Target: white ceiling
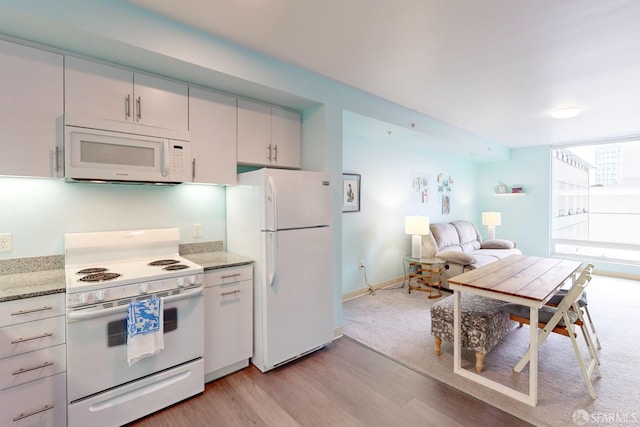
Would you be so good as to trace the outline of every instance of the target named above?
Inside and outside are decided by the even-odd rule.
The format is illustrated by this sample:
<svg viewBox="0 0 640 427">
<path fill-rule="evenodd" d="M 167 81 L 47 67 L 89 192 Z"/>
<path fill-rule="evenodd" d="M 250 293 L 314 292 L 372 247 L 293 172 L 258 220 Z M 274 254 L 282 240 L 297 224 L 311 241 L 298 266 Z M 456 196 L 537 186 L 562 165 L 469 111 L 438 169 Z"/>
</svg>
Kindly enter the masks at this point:
<svg viewBox="0 0 640 427">
<path fill-rule="evenodd" d="M 640 0 L 321 0 L 129 0 L 135 4 L 229 40 L 376 95 L 510 147 L 577 142 L 640 135 Z M 556 120 L 549 117 L 551 109 L 574 105 L 582 107 L 581 115 L 571 119 Z"/>
</svg>

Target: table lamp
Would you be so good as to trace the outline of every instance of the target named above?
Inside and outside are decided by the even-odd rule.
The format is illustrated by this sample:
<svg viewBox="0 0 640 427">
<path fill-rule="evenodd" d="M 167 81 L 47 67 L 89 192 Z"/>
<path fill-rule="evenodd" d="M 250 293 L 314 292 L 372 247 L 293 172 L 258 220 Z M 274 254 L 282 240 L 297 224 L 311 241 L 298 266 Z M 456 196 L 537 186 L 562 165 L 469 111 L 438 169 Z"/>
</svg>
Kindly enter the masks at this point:
<svg viewBox="0 0 640 427">
<path fill-rule="evenodd" d="M 488 226 L 488 239 L 495 239 L 495 226 L 501 225 L 501 212 L 482 212 L 482 224 Z"/>
<path fill-rule="evenodd" d="M 405 233 L 412 235 L 412 247 L 411 258 L 422 258 L 422 235 L 429 235 L 429 217 L 423 216 L 407 216 L 405 219 Z"/>
</svg>

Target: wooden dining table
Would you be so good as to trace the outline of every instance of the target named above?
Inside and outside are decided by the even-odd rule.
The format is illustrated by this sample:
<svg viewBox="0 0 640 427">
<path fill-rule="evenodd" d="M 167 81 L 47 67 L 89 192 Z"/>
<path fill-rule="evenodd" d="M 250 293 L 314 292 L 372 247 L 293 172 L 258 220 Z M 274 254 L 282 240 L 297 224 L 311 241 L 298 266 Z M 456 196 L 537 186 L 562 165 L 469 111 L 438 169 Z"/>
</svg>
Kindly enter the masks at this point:
<svg viewBox="0 0 640 427">
<path fill-rule="evenodd" d="M 530 307 L 530 325 L 538 325 L 538 311 L 556 292 L 566 281 L 571 280 L 572 284 L 582 263 L 578 261 L 533 256 L 511 255 L 495 262 L 453 277 L 448 280 L 450 288 L 453 292 L 454 304 L 454 372 L 464 377 L 532 406 L 536 406 L 538 401 L 538 328 L 530 327 L 529 393 L 527 394 L 495 381 L 473 371 L 462 367 L 461 340 L 461 308 L 460 297 L 462 292 L 523 305 Z"/>
</svg>

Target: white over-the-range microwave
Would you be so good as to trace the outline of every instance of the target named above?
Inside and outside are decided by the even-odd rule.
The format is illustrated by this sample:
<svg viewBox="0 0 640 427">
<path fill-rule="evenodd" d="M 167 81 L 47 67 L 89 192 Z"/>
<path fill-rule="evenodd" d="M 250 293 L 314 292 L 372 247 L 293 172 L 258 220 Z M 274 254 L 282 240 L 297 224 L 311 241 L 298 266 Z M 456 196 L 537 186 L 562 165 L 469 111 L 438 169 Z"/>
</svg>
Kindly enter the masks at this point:
<svg viewBox="0 0 640 427">
<path fill-rule="evenodd" d="M 179 131 L 134 124 L 85 119 L 77 120 L 66 117 L 65 122 L 64 157 L 65 161 L 64 175 L 67 180 L 76 181 L 147 183 L 164 183 L 169 184 L 190 181 L 191 175 L 191 154 L 189 132 Z"/>
</svg>

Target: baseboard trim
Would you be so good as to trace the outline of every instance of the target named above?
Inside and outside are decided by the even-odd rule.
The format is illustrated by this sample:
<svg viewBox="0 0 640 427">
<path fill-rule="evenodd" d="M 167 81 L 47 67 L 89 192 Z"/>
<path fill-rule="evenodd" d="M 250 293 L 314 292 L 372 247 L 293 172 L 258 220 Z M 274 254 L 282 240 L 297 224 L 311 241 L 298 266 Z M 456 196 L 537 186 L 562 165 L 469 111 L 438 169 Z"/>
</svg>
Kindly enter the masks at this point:
<svg viewBox="0 0 640 427">
<path fill-rule="evenodd" d="M 404 277 L 400 277 L 376 284 L 371 286 L 374 291 L 379 289 L 388 287 L 396 285 L 404 284 L 405 279 Z M 342 302 L 343 302 L 365 295 L 369 293 L 369 287 L 365 287 L 342 295 Z"/>
</svg>

